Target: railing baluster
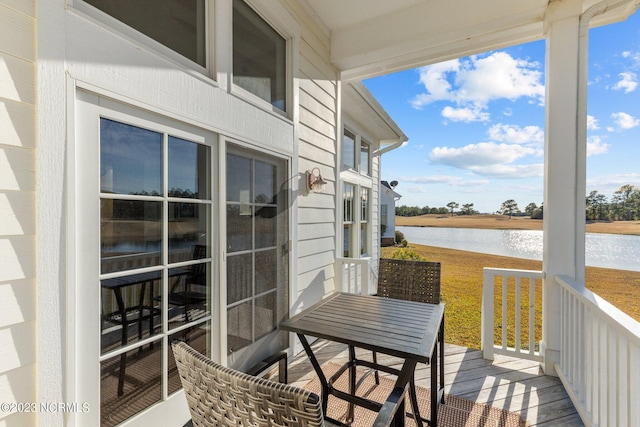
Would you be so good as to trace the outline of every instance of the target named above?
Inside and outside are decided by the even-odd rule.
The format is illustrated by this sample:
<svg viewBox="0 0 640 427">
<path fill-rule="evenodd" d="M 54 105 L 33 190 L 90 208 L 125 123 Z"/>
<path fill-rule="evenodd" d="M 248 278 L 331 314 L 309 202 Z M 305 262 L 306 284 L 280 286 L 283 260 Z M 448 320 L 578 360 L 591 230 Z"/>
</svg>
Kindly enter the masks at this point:
<svg viewBox="0 0 640 427">
<path fill-rule="evenodd" d="M 516 275 L 515 288 L 515 305 L 514 309 L 515 313 L 515 349 L 518 354 L 521 350 L 521 294 L 521 277 Z"/>
<path fill-rule="evenodd" d="M 528 312 L 529 318 L 529 355 L 534 357 L 535 351 L 535 314 L 535 289 L 537 281 L 533 278 L 529 278 L 529 308 Z"/>
<path fill-rule="evenodd" d="M 508 280 L 507 276 L 502 276 L 502 308 L 502 339 L 501 346 L 503 350 L 507 350 L 508 336 L 507 338 L 508 326 L 508 295 L 507 280 Z"/>
</svg>

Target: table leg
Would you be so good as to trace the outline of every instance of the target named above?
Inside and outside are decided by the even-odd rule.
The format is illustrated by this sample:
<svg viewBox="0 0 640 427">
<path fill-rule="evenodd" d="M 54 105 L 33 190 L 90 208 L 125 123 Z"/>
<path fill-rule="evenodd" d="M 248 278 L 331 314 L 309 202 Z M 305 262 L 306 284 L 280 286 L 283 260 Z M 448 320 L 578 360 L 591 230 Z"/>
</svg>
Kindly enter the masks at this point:
<svg viewBox="0 0 640 427">
<path fill-rule="evenodd" d="M 437 427 L 439 391 L 438 384 L 438 362 L 439 356 L 438 352 L 439 350 L 438 346 L 439 344 L 437 339 L 436 342 L 436 347 L 430 359 L 431 371 L 431 380 L 430 378 L 431 385 L 430 400 L 431 408 L 430 427 Z"/>
<path fill-rule="evenodd" d="M 116 299 L 121 318 L 121 343 L 123 347 L 127 344 L 128 340 L 128 327 L 126 309 L 120 288 L 114 288 L 114 292 Z M 120 355 L 120 363 L 117 395 L 119 397 L 123 395 L 124 382 L 126 363 L 126 351 Z"/>
<path fill-rule="evenodd" d="M 412 401 L 412 405 L 415 417 L 416 426 L 421 427 L 423 426 L 419 413 L 415 389 L 414 375 L 417 361 L 412 359 L 405 359 L 405 360 L 396 381 L 395 388 L 405 390 L 407 383 L 409 383 L 410 390 L 410 394 Z M 396 413 L 395 420 L 396 420 L 395 425 L 402 427 L 405 423 L 405 408 L 404 399 L 403 399 Z"/>
<path fill-rule="evenodd" d="M 444 338 L 444 326 L 445 328 L 444 319 L 444 315 L 440 326 L 439 339 L 440 358 L 439 362 L 440 366 L 440 388 L 442 391 L 442 397 L 440 403 L 445 404 L 445 396 L 444 391 L 445 387 L 444 366 L 444 355 L 445 351 L 444 346 L 445 341 Z"/>
<path fill-rule="evenodd" d="M 316 358 L 304 334 L 296 334 L 301 342 L 320 381 L 322 390 L 321 397 L 322 410 L 325 417 L 327 413 L 327 405 L 329 388 L 328 387 L 328 383 L 319 363 Z"/>
<path fill-rule="evenodd" d="M 355 395 L 356 389 L 356 364 L 355 349 L 353 345 L 349 345 L 349 383 L 349 394 Z M 353 402 L 349 402 L 349 404 L 346 422 L 347 424 L 351 424 L 354 419 L 355 404 Z"/>
</svg>

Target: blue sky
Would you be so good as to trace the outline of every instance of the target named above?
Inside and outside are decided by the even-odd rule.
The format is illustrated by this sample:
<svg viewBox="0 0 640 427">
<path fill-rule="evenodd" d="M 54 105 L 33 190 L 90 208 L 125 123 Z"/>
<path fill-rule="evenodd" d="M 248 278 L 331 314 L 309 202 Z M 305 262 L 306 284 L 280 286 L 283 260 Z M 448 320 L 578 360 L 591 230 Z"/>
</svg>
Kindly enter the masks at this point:
<svg viewBox="0 0 640 427">
<path fill-rule="evenodd" d="M 367 80 L 363 82 L 409 138 L 406 145 L 382 156 L 382 180 L 400 182 L 395 190 L 403 196 L 398 205 L 441 207 L 453 201 L 460 205 L 473 203 L 475 209 L 484 213 L 496 212 L 505 200 L 514 199 L 522 211 L 530 203 L 541 204 L 543 200 L 545 41 L 539 41 Z M 627 183 L 640 187 L 640 11 L 623 22 L 593 29 L 589 32 L 587 193 L 595 189 L 610 199 L 614 191 Z"/>
</svg>

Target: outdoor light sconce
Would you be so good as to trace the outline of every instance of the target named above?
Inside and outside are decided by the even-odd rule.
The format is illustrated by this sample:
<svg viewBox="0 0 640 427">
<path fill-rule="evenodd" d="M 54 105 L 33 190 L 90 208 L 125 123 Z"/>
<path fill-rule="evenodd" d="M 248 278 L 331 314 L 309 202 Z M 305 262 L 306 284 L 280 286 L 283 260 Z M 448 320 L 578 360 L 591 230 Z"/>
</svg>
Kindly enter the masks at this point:
<svg viewBox="0 0 640 427">
<path fill-rule="evenodd" d="M 319 168 L 315 167 L 310 171 L 307 172 L 307 183 L 309 192 L 314 192 L 318 193 L 323 192 L 327 183 L 322 177 Z"/>
</svg>

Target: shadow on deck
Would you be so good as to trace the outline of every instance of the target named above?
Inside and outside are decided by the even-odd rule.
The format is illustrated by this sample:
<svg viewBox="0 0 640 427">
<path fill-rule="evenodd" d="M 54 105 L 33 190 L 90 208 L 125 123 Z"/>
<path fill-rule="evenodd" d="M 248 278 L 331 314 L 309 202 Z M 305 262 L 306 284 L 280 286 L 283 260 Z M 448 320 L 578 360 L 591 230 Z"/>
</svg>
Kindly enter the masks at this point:
<svg viewBox="0 0 640 427">
<path fill-rule="evenodd" d="M 558 378 L 544 375 L 537 362 L 497 355 L 493 362 L 483 359 L 480 351 L 450 344 L 445 345 L 445 370 L 446 392 L 466 399 L 519 413 L 529 426 L 584 426 L 563 386 Z M 348 359 L 347 346 L 318 339 L 312 346 L 321 365 L 331 360 L 342 364 Z M 315 374 L 305 353 L 301 352 L 289 364 L 289 383 L 303 387 Z M 416 374 L 416 385 L 429 388 L 429 368 L 423 364 L 419 364 Z M 400 367 L 401 363 L 399 359 L 378 354 L 379 362 L 392 366 Z M 367 359 L 366 350 L 358 350 L 358 355 L 362 354 Z"/>
</svg>

